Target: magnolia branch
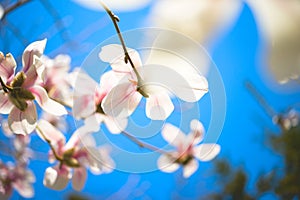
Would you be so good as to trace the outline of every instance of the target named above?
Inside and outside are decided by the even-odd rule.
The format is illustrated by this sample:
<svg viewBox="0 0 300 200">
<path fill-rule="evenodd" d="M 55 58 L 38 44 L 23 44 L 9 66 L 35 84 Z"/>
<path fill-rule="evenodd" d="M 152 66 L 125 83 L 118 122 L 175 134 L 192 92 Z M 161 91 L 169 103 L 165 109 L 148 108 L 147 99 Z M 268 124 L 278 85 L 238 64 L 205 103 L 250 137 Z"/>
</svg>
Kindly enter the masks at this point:
<svg viewBox="0 0 300 200">
<path fill-rule="evenodd" d="M 124 60 L 126 64 L 129 62 L 135 73 L 137 77 L 138 81 L 142 80 L 134 65 L 134 64 L 127 50 L 125 42 L 121 33 L 120 29 L 118 25 L 118 22 L 120 22 L 120 20 L 118 16 L 114 14 L 104 2 L 100 0 L 101 1 L 99 1 L 101 5 L 105 10 L 110 17 L 113 23 L 117 33 L 123 49 L 125 56 Z"/>
<path fill-rule="evenodd" d="M 31 1 L 32 0 L 19 0 L 21 1 L 17 1 L 16 3 L 9 7 L 5 9 L 1 20 L 3 20 L 5 17 L 7 15 L 14 10 Z"/>
<path fill-rule="evenodd" d="M 121 133 L 128 138 L 133 142 L 135 143 L 142 148 L 144 148 L 154 151 L 156 151 L 163 154 L 167 154 L 170 153 L 157 147 L 147 143 L 143 142 L 139 140 L 135 137 L 129 133 L 125 131 L 122 131 Z"/>
<path fill-rule="evenodd" d="M 42 137 L 48 144 L 49 145 L 52 152 L 56 160 L 61 161 L 59 162 L 63 162 L 63 158 L 60 157 L 57 153 L 55 149 L 51 143 L 51 140 L 47 138 L 41 129 L 37 126 L 36 128 L 39 132 Z"/>
</svg>

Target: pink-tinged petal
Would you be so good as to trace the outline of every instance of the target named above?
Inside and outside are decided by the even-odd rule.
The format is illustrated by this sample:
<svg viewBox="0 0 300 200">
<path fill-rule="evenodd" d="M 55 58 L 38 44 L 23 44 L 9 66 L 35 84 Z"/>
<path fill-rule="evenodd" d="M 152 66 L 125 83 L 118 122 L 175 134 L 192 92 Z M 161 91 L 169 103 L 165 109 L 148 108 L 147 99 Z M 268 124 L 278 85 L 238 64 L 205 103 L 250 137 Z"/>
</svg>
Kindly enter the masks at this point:
<svg viewBox="0 0 300 200">
<path fill-rule="evenodd" d="M 85 126 L 89 131 L 94 132 L 98 132 L 100 128 L 100 126 L 102 122 L 104 119 L 104 115 L 96 113 L 97 114 L 94 114 L 88 117 L 84 120 Z"/>
<path fill-rule="evenodd" d="M 44 175 L 43 185 L 47 187 L 54 190 L 63 190 L 67 185 L 71 176 L 69 169 L 65 167 L 59 168 L 59 166 L 55 166 L 54 168 L 50 167 L 47 168 Z"/>
<path fill-rule="evenodd" d="M 37 133 L 41 139 L 45 141 L 45 140 L 44 136 L 51 141 L 52 144 L 56 144 L 61 141 L 61 142 L 65 143 L 65 137 L 60 131 L 47 121 L 42 119 L 38 121 L 38 127 L 36 130 Z"/>
<path fill-rule="evenodd" d="M 198 158 L 201 161 L 209 161 L 215 158 L 219 153 L 221 149 L 220 145 L 212 143 L 208 143 L 204 144 L 200 144 L 199 146 L 195 146 L 194 149 L 194 156 Z"/>
<path fill-rule="evenodd" d="M 165 124 L 161 132 L 163 137 L 167 142 L 173 146 L 178 147 L 182 145 L 186 139 L 186 135 L 182 132 L 181 131 L 181 130 L 174 126 L 170 124 Z"/>
<path fill-rule="evenodd" d="M 164 120 L 168 118 L 173 111 L 174 110 L 174 106 L 169 96 L 165 93 L 159 93 L 161 94 L 156 94 L 152 95 L 151 94 L 149 98 L 147 98 L 146 105 L 146 113 L 147 117 L 153 120 Z"/>
<path fill-rule="evenodd" d="M 113 171 L 114 168 L 115 170 L 115 163 L 112 159 L 109 154 L 110 154 L 111 148 L 108 146 L 104 146 L 99 148 L 98 149 L 93 147 L 87 147 L 86 146 L 89 157 L 88 155 L 88 166 L 93 174 L 97 174 L 98 175 L 104 173 L 109 173 Z"/>
<path fill-rule="evenodd" d="M 110 173 L 116 168 L 114 160 L 110 157 L 111 147 L 106 145 L 106 146 L 99 147 L 98 150 L 100 154 L 100 158 L 99 160 L 101 164 L 101 167 L 102 173 Z"/>
<path fill-rule="evenodd" d="M 107 93 L 119 82 L 117 81 L 120 81 L 118 77 L 116 76 L 114 71 L 107 71 L 109 72 L 105 72 L 101 77 L 100 82 L 100 86 L 101 90 Z"/>
<path fill-rule="evenodd" d="M 118 134 L 125 130 L 127 126 L 128 122 L 128 119 L 126 118 L 115 118 L 108 116 L 104 116 L 104 122 L 106 126 L 110 132 L 110 133 L 114 134 Z"/>
<path fill-rule="evenodd" d="M 0 113 L 3 114 L 9 114 L 12 109 L 14 106 L 9 100 L 8 95 L 7 95 L 1 91 L 0 92 Z"/>
<path fill-rule="evenodd" d="M 195 119 L 190 122 L 190 127 L 191 131 L 188 136 L 188 142 L 189 144 L 193 144 L 195 145 L 199 143 L 203 140 L 205 131 L 203 126 L 201 122 L 199 120 Z"/>
<path fill-rule="evenodd" d="M 75 69 L 70 75 L 69 77 L 71 85 L 75 88 L 75 94 L 76 96 L 83 95 L 85 94 L 90 95 L 94 94 L 96 90 L 98 90 L 99 87 L 97 82 L 93 79 L 84 71 L 80 69 Z"/>
<path fill-rule="evenodd" d="M 185 73 L 169 67 L 165 67 L 160 65 L 148 65 L 140 69 L 142 75 L 143 73 L 143 80 L 145 85 L 156 85 L 161 86 L 161 90 L 167 90 L 178 97 L 184 101 L 189 102 L 195 102 L 199 100 L 202 96 L 208 92 L 208 83 L 205 77 L 200 75 L 196 73 L 192 73 L 188 71 Z"/>
<path fill-rule="evenodd" d="M 28 106 L 26 110 L 24 111 L 19 110 L 17 107 L 14 107 L 11 111 L 8 118 L 8 123 L 11 130 L 13 132 L 17 134 L 22 134 L 24 135 L 29 134 L 35 130 L 37 123 L 37 113 L 36 108 L 33 102 L 27 102 Z"/>
<path fill-rule="evenodd" d="M 13 186 L 16 191 L 18 191 L 18 192 L 22 197 L 27 198 L 32 198 L 34 195 L 34 190 L 32 185 L 31 184 L 24 181 L 16 181 L 18 182 L 13 182 Z"/>
<path fill-rule="evenodd" d="M 89 116 L 96 111 L 95 96 L 93 95 L 81 95 L 83 96 L 74 97 L 73 108 L 73 114 L 75 118 L 85 118 Z"/>
<path fill-rule="evenodd" d="M 192 160 L 187 163 L 187 164 L 183 166 L 183 175 L 185 178 L 189 178 L 198 168 L 199 164 L 195 159 L 192 159 Z"/>
<path fill-rule="evenodd" d="M 47 93 L 45 89 L 39 86 L 34 86 L 29 89 L 35 97 L 35 99 L 42 109 L 47 112 L 56 116 L 60 116 L 68 114 L 67 113 L 67 111 L 64 106 L 53 100 L 49 98 Z"/>
<path fill-rule="evenodd" d="M 34 58 L 35 56 L 40 57 L 43 53 L 46 45 L 47 39 L 43 39 L 45 40 L 37 41 L 32 43 L 28 46 L 26 48 L 23 53 L 22 60 L 23 67 L 23 71 L 26 73 L 33 64 L 34 62 Z"/>
<path fill-rule="evenodd" d="M 79 167 L 81 168 L 75 168 L 74 171 L 72 179 L 72 185 L 73 189 L 77 191 L 81 191 L 83 188 L 85 184 L 87 177 L 87 173 L 85 168 Z"/>
<path fill-rule="evenodd" d="M 142 95 L 137 92 L 136 93 L 136 88 L 132 83 L 128 82 L 128 83 L 119 84 L 112 89 L 103 100 L 102 105 L 103 111 L 108 115 L 113 117 L 117 117 L 124 118 L 130 116 L 134 111 L 138 105 L 142 97 Z"/>
<path fill-rule="evenodd" d="M 179 164 L 174 162 L 175 160 L 171 157 L 168 155 L 163 154 L 158 158 L 157 163 L 159 169 L 164 172 L 171 173 L 175 171 L 179 168 Z"/>
<path fill-rule="evenodd" d="M 10 53 L 5 56 L 4 55 L 1 51 L 0 54 L 0 76 L 4 82 L 5 83 L 13 77 L 15 72 L 16 66 L 16 62 L 14 58 Z M 2 88 L 1 85 L 0 88 Z"/>
<path fill-rule="evenodd" d="M 126 65 L 124 57 L 125 58 L 124 52 L 121 45 L 116 44 L 112 44 L 102 47 L 100 54 L 99 52 L 99 57 L 102 61 L 110 63 L 111 67 L 112 67 L 113 71 L 123 73 L 129 73 L 133 70 L 129 62 Z M 142 66 L 142 63 L 138 52 L 133 49 L 127 48 L 127 50 L 131 59 L 132 60 L 135 67 L 138 68 Z"/>
</svg>

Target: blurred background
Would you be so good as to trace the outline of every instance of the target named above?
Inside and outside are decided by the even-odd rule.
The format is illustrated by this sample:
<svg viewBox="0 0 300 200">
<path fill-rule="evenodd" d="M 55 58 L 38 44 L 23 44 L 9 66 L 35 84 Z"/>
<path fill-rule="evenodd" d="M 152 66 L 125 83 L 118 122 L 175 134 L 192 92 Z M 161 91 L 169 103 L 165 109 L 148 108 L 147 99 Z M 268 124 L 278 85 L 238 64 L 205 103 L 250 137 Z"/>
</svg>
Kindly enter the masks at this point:
<svg viewBox="0 0 300 200">
<path fill-rule="evenodd" d="M 300 70 L 300 2 L 296 0 L 285 1 L 281 0 L 247 0 L 243 1 L 232 0 L 112 0 L 106 2 L 113 11 L 120 19 L 119 25 L 122 31 L 147 27 L 159 27 L 173 30 L 189 37 L 205 47 L 222 76 L 226 92 L 227 102 L 227 111 L 224 127 L 217 142 L 222 148 L 220 155 L 212 162 L 200 163 L 198 171 L 188 179 L 184 179 L 180 171 L 170 174 L 158 171 L 140 174 L 130 174 L 118 171 L 108 174 L 96 176 L 89 173 L 87 182 L 82 193 L 74 192 L 71 187 L 59 192 L 45 188 L 42 183 L 44 171 L 49 165 L 46 154 L 48 147 L 35 136 L 32 137 L 31 148 L 38 151 L 29 166 L 35 174 L 37 180 L 34 184 L 35 194 L 34 199 L 207 199 L 300 199 L 300 126 L 299 122 L 300 94 L 299 80 Z M 80 66 L 91 51 L 100 43 L 116 33 L 112 22 L 96 0 L 51 0 L 0 0 L 0 51 L 13 54 L 20 68 L 22 52 L 33 41 L 48 38 L 45 54 L 52 58 L 59 54 L 70 54 L 72 68 Z M 0 159 L 4 161 L 11 160 L 8 139 L 1 133 Z M 18 193 L 14 192 L 11 199 L 23 199 Z M 171 38 L 165 45 L 175 45 Z M 187 49 L 190 47 L 179 44 L 178 48 Z"/>
</svg>

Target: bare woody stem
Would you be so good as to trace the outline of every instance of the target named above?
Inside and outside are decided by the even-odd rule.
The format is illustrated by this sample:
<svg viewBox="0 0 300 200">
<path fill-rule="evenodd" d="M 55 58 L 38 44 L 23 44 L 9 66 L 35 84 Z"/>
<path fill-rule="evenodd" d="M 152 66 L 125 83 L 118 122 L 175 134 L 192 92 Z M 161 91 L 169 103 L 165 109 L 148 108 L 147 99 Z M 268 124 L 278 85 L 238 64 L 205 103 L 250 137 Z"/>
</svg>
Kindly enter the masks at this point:
<svg viewBox="0 0 300 200">
<path fill-rule="evenodd" d="M 1 20 L 5 18 L 5 16 L 14 10 L 31 1 L 32 0 L 20 0 L 16 2 L 16 3 L 9 7 L 5 9 Z"/>
<path fill-rule="evenodd" d="M 128 138 L 133 142 L 135 143 L 142 148 L 144 148 L 154 151 L 164 154 L 168 154 L 170 153 L 157 147 L 147 143 L 143 142 L 139 140 L 135 137 L 129 133 L 125 131 L 122 131 L 121 133 Z"/>
<path fill-rule="evenodd" d="M 120 20 L 118 16 L 114 14 L 104 2 L 100 0 L 101 1 L 99 1 L 101 5 L 105 10 L 110 17 L 113 23 L 117 33 L 123 49 L 125 56 L 124 60 L 126 64 L 129 62 L 135 73 L 137 77 L 138 81 L 142 80 L 134 65 L 134 64 L 127 50 L 125 42 L 121 33 L 120 29 L 118 25 L 118 22 L 120 22 Z"/>
<path fill-rule="evenodd" d="M 259 104 L 266 112 L 270 117 L 275 117 L 273 116 L 277 115 L 276 111 L 271 107 L 262 95 L 258 90 L 250 81 L 246 81 L 245 84 L 245 85 L 248 90 L 257 101 Z"/>
<path fill-rule="evenodd" d="M 56 160 L 61 161 L 59 162 L 63 162 L 63 158 L 60 157 L 57 153 L 55 149 L 51 143 L 51 140 L 46 137 L 41 129 L 37 126 L 36 128 L 40 133 L 43 138 L 48 144 Z"/>
</svg>

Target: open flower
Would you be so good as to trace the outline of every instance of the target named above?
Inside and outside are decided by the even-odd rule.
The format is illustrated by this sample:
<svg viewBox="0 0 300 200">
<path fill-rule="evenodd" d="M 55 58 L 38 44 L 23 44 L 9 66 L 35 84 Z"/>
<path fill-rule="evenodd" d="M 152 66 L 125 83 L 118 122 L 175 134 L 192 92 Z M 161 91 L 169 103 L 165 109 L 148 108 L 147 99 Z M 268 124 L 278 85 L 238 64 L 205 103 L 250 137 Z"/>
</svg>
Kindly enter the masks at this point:
<svg viewBox="0 0 300 200">
<path fill-rule="evenodd" d="M 110 173 L 114 167 L 114 162 L 109 155 L 109 149 L 106 147 L 97 148 L 93 137 L 89 134 L 90 130 L 87 130 L 86 127 L 81 127 L 75 131 L 67 143 L 64 135 L 49 123 L 41 119 L 39 122 L 37 131 L 40 137 L 44 140 L 50 141 L 54 151 L 50 151 L 49 161 L 53 162 L 58 159 L 59 163 L 53 167 L 48 167 L 45 172 L 44 180 L 43 182 L 45 186 L 55 190 L 61 190 L 65 188 L 70 180 L 72 180 L 72 187 L 78 191 L 82 190 L 86 181 L 87 175 L 86 168 L 89 168 L 93 174 Z"/>
<path fill-rule="evenodd" d="M 35 129 L 37 118 L 37 114 L 35 105 L 32 100 L 35 100 L 43 110 L 52 114 L 59 116 L 67 114 L 66 109 L 60 104 L 49 98 L 45 89 L 38 84 L 41 75 L 43 71 L 43 65 L 40 60 L 40 58 L 44 50 L 46 43 L 46 39 L 41 41 L 38 41 L 31 44 L 25 49 L 22 58 L 22 62 L 23 66 L 22 70 L 15 75 L 16 63 L 11 54 L 4 56 L 0 51 L 0 80 L 1 84 L 0 89 L 0 114 L 9 114 L 8 121 L 10 129 L 17 134 L 29 134 Z"/>
<path fill-rule="evenodd" d="M 102 106 L 104 113 L 113 116 L 121 117 L 126 117 L 131 115 L 137 107 L 143 95 L 146 99 L 146 114 L 148 118 L 155 120 L 164 120 L 173 112 L 174 106 L 169 95 L 169 91 L 173 93 L 182 100 L 190 102 L 197 102 L 208 90 L 208 84 L 205 78 L 198 74 L 188 72 L 183 74 L 179 73 L 174 69 L 167 67 L 154 65 L 142 67 L 142 63 L 138 52 L 132 49 L 128 49 L 129 54 L 135 67 L 134 70 L 128 61 L 127 65 L 124 61 L 123 48 L 119 45 L 113 44 L 105 46 L 99 54 L 100 59 L 105 62 L 109 62 L 113 71 L 119 79 L 119 83 L 104 97 Z"/>
<path fill-rule="evenodd" d="M 70 75 L 69 74 L 71 59 L 68 55 L 60 54 L 61 55 L 57 55 L 54 59 L 47 58 L 49 57 L 44 56 L 41 58 L 45 66 L 42 76 L 43 81 L 41 84 L 42 87 L 46 89 L 47 92 L 49 97 L 53 99 L 63 103 L 69 106 L 72 105 L 72 94 L 71 85 L 68 79 Z"/>
<path fill-rule="evenodd" d="M 191 131 L 187 136 L 183 133 L 176 127 L 170 124 L 165 125 L 162 131 L 162 135 L 165 140 L 172 146 L 176 147 L 176 151 L 161 155 L 158 160 L 157 163 L 160 170 L 166 172 L 170 173 L 176 171 L 181 164 L 183 167 L 183 176 L 186 178 L 190 177 L 198 168 L 198 164 L 197 159 L 201 161 L 208 161 L 212 160 L 215 156 L 219 154 L 220 150 L 220 145 L 213 143 L 206 143 L 198 145 L 203 139 L 204 133 L 204 129 L 202 124 L 197 120 L 192 120 L 190 124 Z"/>
<path fill-rule="evenodd" d="M 85 119 L 85 125 L 87 126 L 95 132 L 98 131 L 102 122 L 104 123 L 110 132 L 114 134 L 119 133 L 125 129 L 127 125 L 127 118 L 123 117 L 113 117 L 104 113 L 101 106 L 104 98 L 107 94 L 117 83 L 117 79 L 113 73 L 114 72 L 108 72 L 104 73 L 101 77 L 100 84 L 95 81 L 88 75 L 81 71 L 77 71 L 75 77 L 76 79 L 74 84 L 75 90 L 73 112 L 74 117 L 79 118 Z"/>
<path fill-rule="evenodd" d="M 4 195 L 7 197 L 11 195 L 13 189 L 15 189 L 19 194 L 25 198 L 32 198 L 34 194 L 34 190 L 31 184 L 35 182 L 35 177 L 33 173 L 28 168 L 27 170 L 27 165 L 24 163 L 19 163 L 16 165 L 11 164 L 13 163 L 4 164 L 0 159 L 0 194 Z"/>
</svg>

